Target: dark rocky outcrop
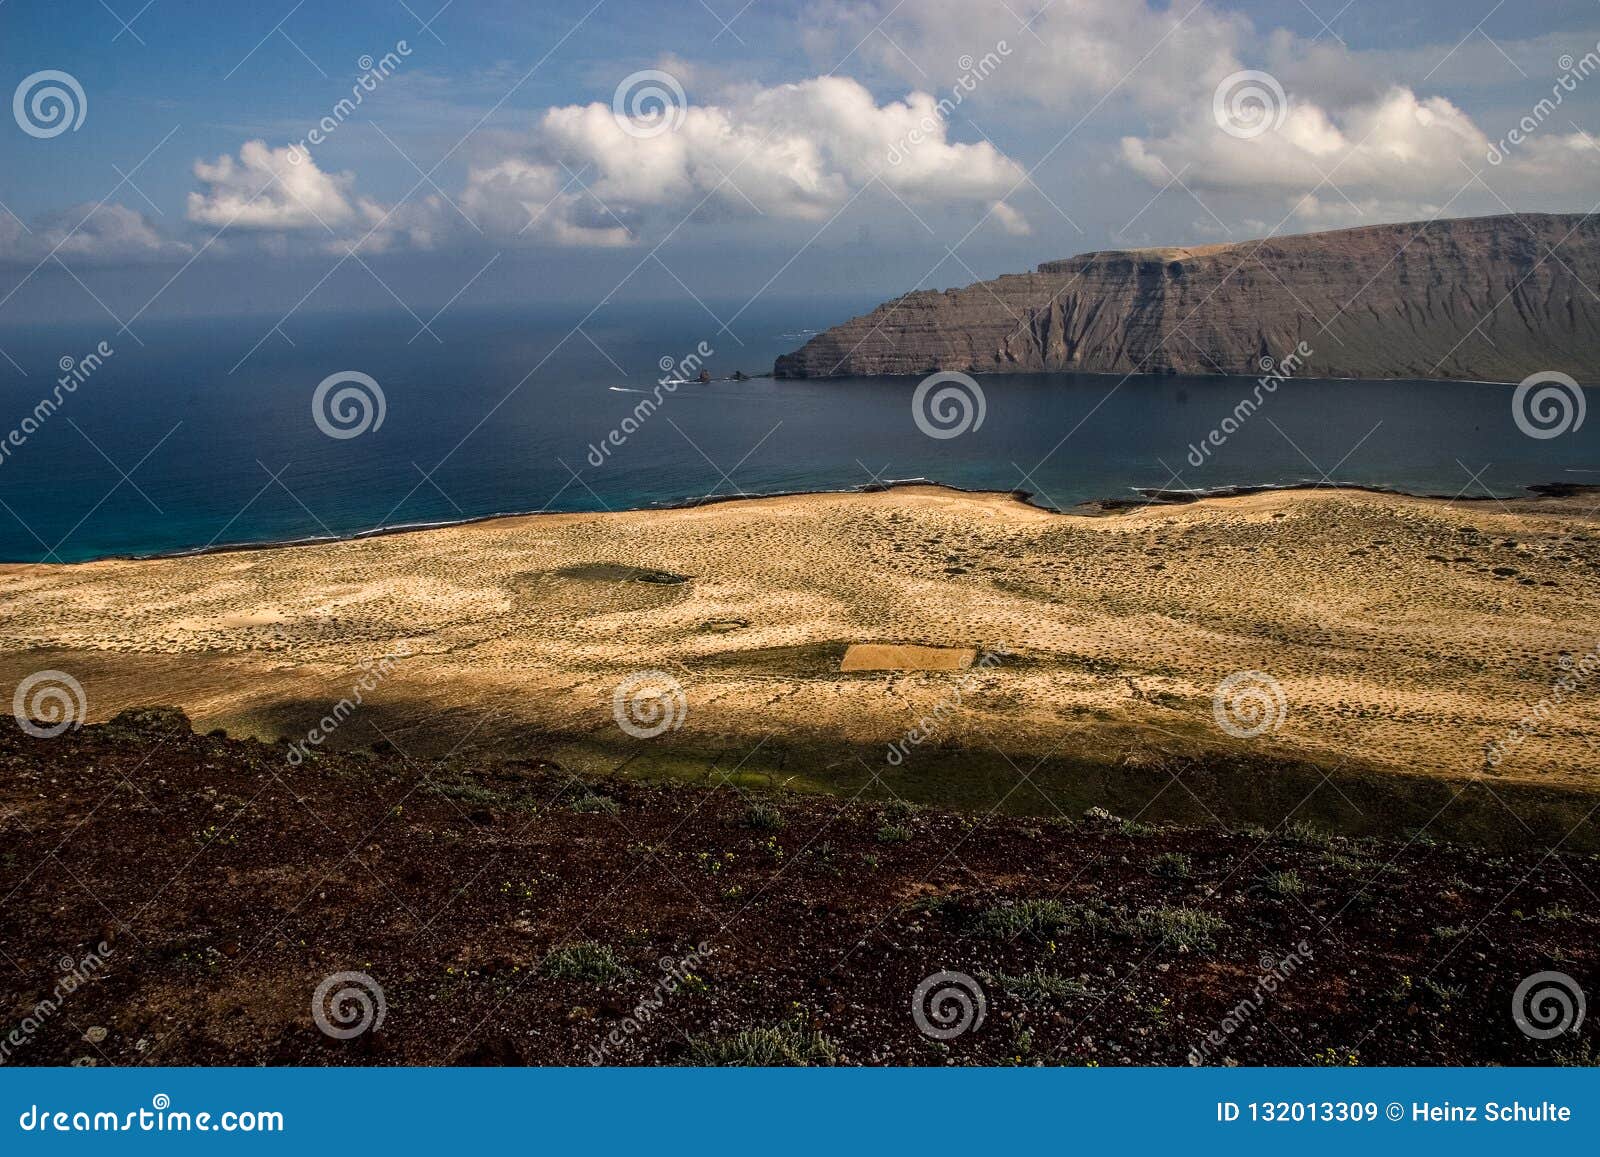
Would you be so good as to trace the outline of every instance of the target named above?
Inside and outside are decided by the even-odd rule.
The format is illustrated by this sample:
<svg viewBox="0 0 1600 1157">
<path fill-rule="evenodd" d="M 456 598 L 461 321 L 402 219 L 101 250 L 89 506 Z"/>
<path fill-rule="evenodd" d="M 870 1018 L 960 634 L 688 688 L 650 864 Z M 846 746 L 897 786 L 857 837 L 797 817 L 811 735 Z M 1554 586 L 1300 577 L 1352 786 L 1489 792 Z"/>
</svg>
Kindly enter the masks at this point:
<svg viewBox="0 0 1600 1157">
<path fill-rule="evenodd" d="M 120 712 L 110 720 L 109 727 L 123 730 L 184 735 L 192 733 L 192 724 L 188 716 L 181 708 L 170 706 L 155 706 L 129 709 Z"/>
<path fill-rule="evenodd" d="M 936 369 L 972 372 L 1259 373 L 1262 358 L 1283 359 L 1303 340 L 1313 351 L 1301 372 L 1323 377 L 1482 379 L 1516 381 L 1537 370 L 1560 370 L 1582 381 L 1600 381 L 1600 216 L 1523 214 L 1358 228 L 1221 245 L 1094 252 L 954 290 L 912 292 L 812 338 L 802 349 L 778 358 L 774 376 L 792 378 L 876 374 L 923 374 Z"/>
</svg>

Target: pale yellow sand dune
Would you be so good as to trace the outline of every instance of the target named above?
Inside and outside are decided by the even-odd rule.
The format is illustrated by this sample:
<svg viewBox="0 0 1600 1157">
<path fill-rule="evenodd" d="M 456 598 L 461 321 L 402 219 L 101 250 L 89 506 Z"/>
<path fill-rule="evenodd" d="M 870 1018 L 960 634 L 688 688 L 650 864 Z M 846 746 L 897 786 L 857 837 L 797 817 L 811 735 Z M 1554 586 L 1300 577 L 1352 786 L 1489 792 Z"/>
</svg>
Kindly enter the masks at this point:
<svg viewBox="0 0 1600 1157">
<path fill-rule="evenodd" d="M 739 501 L 686 510 L 522 517 L 354 541 L 163 560 L 0 568 L 0 673 L 11 683 L 44 666 L 72 671 L 85 685 L 91 719 L 155 700 L 185 706 L 201 725 L 289 734 L 283 715 L 317 717 L 380 655 L 409 654 L 370 698 L 418 715 L 447 710 L 464 727 L 617 738 L 611 694 L 631 671 L 666 671 L 683 684 L 686 717 L 662 742 L 753 743 L 768 735 L 887 744 L 960 687 L 940 740 L 1042 754 L 1065 746 L 1114 762 L 1139 742 L 1293 752 L 1323 762 L 1456 776 L 1483 770 L 1485 749 L 1549 697 L 1565 669 L 1600 643 L 1600 520 L 1582 499 L 1455 503 L 1345 491 L 1271 493 L 1087 518 L 1050 514 L 1005 497 L 914 486 L 885 492 Z M 1600 784 L 1600 693 L 1585 684 L 1551 710 L 1494 774 L 1551 783 Z M 1222 732 L 1213 713 L 1217 685 L 1240 670 L 1268 674 L 1282 693 L 1281 724 L 1248 742 Z M 971 665 L 974 648 L 1001 656 L 994 666 Z"/>
</svg>

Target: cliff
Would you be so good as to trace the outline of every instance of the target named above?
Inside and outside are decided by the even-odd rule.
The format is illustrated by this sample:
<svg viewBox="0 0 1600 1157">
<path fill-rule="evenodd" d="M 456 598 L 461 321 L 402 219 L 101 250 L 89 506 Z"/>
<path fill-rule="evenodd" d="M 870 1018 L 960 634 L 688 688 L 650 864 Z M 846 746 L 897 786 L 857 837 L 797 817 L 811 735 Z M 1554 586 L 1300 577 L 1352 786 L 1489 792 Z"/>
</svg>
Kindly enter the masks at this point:
<svg viewBox="0 0 1600 1157">
<path fill-rule="evenodd" d="M 1536 370 L 1557 369 L 1584 381 L 1600 381 L 1600 219 L 1575 215 L 1526 214 L 1365 227 L 1220 245 L 1093 252 L 958 289 L 909 293 L 821 334 L 775 363 L 775 376 L 795 378 L 877 374 L 923 374 L 936 369 L 976 372 L 1258 373 L 1262 357 L 1282 358 L 1304 340 L 1313 351 L 1305 371 L 1323 377 L 1412 377 L 1517 381 Z"/>
</svg>

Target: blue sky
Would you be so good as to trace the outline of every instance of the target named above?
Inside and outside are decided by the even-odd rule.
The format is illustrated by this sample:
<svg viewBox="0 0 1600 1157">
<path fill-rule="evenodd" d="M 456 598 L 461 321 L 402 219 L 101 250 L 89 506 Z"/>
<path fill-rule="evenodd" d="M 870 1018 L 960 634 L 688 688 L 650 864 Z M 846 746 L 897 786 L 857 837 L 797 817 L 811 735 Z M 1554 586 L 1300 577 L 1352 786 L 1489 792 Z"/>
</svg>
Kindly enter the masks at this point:
<svg viewBox="0 0 1600 1157">
<path fill-rule="evenodd" d="M 1592 3 L 1206 3 L 1127 0 L 913 0 L 859 4 L 741 1 L 530 3 L 496 0 L 359 0 L 338 5 L 167 0 L 8 0 L 0 6 L 0 88 L 9 94 L 42 69 L 70 73 L 85 94 L 82 126 L 50 137 L 31 136 L 13 116 L 0 122 L 0 327 L 57 318 L 282 312 L 302 299 L 307 310 L 598 300 L 886 296 L 907 288 L 951 286 L 1081 251 L 1120 245 L 1200 243 L 1401 219 L 1505 211 L 1588 211 L 1600 196 L 1600 76 L 1584 77 L 1498 166 L 1484 156 L 1600 39 L 1600 7 Z M 1282 121 L 1261 134 L 1219 130 L 1213 98 L 1225 79 L 1247 69 L 1270 76 L 1282 94 Z M 619 130 L 612 103 L 624 79 L 648 69 L 675 81 L 665 134 Z M 351 92 L 364 56 L 378 57 L 408 46 L 400 65 L 296 165 L 285 153 Z M 993 64 L 915 145 L 903 137 L 987 55 Z"/>
</svg>

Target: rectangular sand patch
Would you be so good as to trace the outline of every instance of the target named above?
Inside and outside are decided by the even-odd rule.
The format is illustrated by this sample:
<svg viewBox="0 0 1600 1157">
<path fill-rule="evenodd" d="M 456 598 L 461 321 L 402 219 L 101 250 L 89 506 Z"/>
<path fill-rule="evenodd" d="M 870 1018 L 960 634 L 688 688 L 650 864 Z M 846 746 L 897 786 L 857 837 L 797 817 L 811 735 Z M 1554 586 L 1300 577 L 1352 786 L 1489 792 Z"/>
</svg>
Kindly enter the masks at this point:
<svg viewBox="0 0 1600 1157">
<path fill-rule="evenodd" d="M 976 648 L 965 648 L 861 643 L 849 645 L 838 668 L 841 672 L 875 670 L 960 670 L 971 666 L 976 656 Z"/>
</svg>

